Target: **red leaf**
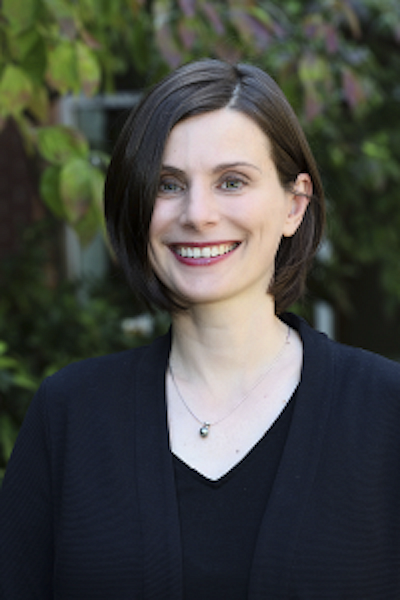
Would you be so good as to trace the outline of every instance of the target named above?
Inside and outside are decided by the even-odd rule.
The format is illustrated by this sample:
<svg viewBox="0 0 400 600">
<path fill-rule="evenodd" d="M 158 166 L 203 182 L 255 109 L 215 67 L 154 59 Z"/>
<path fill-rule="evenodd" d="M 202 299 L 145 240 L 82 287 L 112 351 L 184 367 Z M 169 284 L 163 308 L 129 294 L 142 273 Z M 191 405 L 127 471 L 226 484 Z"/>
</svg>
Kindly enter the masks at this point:
<svg viewBox="0 0 400 600">
<path fill-rule="evenodd" d="M 305 103 L 305 109 L 306 119 L 311 122 L 313 120 L 322 112 L 322 103 L 313 87 L 309 86 L 311 87 L 306 88 Z"/>
<path fill-rule="evenodd" d="M 339 47 L 338 40 L 338 38 L 336 30 L 332 26 L 328 24 L 325 28 L 325 36 L 326 46 L 328 53 L 333 54 L 337 52 Z"/>
<path fill-rule="evenodd" d="M 253 36 L 255 45 L 258 50 L 264 50 L 268 46 L 271 39 L 271 36 L 265 25 L 260 22 L 259 20 L 252 16 L 247 16 L 246 14 L 249 26 Z"/>
<path fill-rule="evenodd" d="M 178 0 L 179 4 L 180 7 L 185 16 L 190 18 L 195 16 L 196 11 L 195 8 L 195 0 Z"/>
<path fill-rule="evenodd" d="M 360 83 L 358 79 L 354 73 L 347 68 L 343 73 L 342 79 L 343 83 L 343 89 L 345 97 L 349 105 L 353 108 L 359 104 L 364 98 L 364 93 Z"/>
<path fill-rule="evenodd" d="M 179 66 L 182 61 L 182 57 L 176 44 L 172 36 L 170 29 L 167 25 L 165 25 L 159 29 L 156 34 L 156 40 L 159 47 L 163 56 L 167 63 L 171 68 L 175 68 Z"/>
<path fill-rule="evenodd" d="M 215 31 L 219 35 L 225 34 L 225 29 L 224 25 L 219 16 L 215 8 L 209 3 L 205 2 L 201 7 L 206 16 L 210 21 Z"/>
<path fill-rule="evenodd" d="M 215 53 L 217 57 L 228 62 L 237 63 L 241 59 L 241 55 L 239 49 L 229 45 L 223 41 L 219 41 L 215 46 Z"/>
<path fill-rule="evenodd" d="M 193 46 L 197 38 L 196 32 L 192 28 L 188 27 L 185 23 L 181 21 L 178 26 L 179 36 L 186 50 L 190 50 Z"/>
</svg>

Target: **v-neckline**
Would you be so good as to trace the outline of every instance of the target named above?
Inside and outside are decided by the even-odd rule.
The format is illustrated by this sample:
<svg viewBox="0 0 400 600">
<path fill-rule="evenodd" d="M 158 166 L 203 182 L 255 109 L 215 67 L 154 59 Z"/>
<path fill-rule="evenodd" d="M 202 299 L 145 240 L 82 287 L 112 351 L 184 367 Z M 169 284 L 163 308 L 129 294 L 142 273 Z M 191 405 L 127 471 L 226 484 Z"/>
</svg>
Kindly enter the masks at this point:
<svg viewBox="0 0 400 600">
<path fill-rule="evenodd" d="M 247 462 L 253 460 L 253 455 L 259 451 L 261 446 L 265 444 L 267 438 L 279 424 L 288 411 L 293 412 L 295 400 L 298 388 L 298 386 L 289 400 L 285 404 L 281 411 L 277 416 L 275 420 L 271 425 L 255 443 L 249 449 L 244 456 L 239 459 L 237 463 L 230 467 L 226 472 L 216 479 L 211 479 L 186 462 L 177 455 L 172 452 L 174 462 L 181 465 L 190 475 L 197 479 L 198 482 L 211 487 L 220 487 L 231 478 L 240 474 L 241 469 L 245 467 Z"/>
</svg>

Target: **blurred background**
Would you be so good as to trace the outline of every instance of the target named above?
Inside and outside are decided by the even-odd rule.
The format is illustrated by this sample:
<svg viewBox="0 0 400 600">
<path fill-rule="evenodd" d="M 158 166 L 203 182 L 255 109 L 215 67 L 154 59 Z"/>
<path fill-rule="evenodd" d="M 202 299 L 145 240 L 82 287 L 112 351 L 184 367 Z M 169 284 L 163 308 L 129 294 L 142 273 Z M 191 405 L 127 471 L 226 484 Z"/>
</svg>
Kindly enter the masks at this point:
<svg viewBox="0 0 400 600">
<path fill-rule="evenodd" d="M 0 479 L 30 399 L 43 378 L 71 361 L 128 348 L 145 342 L 165 329 L 168 323 L 164 314 L 148 315 L 129 290 L 106 244 L 101 212 L 104 175 L 112 148 L 128 112 L 146 88 L 181 63 L 206 56 L 254 63 L 269 72 L 281 86 L 301 120 L 321 170 L 328 200 L 328 230 L 310 277 L 306 298 L 293 308 L 333 338 L 400 360 L 400 9 L 399 0 L 283 0 L 274 2 L 249 0 L 0 0 Z"/>
</svg>

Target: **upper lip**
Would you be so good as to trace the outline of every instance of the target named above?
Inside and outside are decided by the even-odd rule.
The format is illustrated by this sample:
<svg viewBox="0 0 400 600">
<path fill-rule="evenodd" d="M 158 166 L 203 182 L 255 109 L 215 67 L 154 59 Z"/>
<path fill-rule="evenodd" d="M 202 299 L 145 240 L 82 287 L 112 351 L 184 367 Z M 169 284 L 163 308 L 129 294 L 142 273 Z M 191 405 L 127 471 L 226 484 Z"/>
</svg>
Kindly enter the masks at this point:
<svg viewBox="0 0 400 600">
<path fill-rule="evenodd" d="M 168 244 L 172 247 L 196 247 L 201 248 L 206 247 L 219 246 L 223 244 L 228 244 L 226 245 L 234 244 L 238 244 L 241 242 L 238 240 L 231 240 L 227 241 L 225 240 L 224 241 L 220 241 L 198 242 L 175 242 Z"/>
</svg>

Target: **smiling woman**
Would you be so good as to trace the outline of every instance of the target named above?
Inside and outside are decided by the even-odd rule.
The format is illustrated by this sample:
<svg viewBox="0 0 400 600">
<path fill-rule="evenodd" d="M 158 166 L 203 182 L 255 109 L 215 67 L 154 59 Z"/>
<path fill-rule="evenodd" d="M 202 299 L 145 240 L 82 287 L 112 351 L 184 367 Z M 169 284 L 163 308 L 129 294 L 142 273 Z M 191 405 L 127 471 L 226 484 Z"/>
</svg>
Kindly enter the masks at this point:
<svg viewBox="0 0 400 600">
<path fill-rule="evenodd" d="M 248 126 L 260 139 L 285 191 L 292 191 L 299 174 L 306 173 L 311 183 L 309 187 L 313 200 L 309 205 L 296 235 L 283 238 L 276 257 L 274 275 L 271 287 L 278 315 L 298 299 L 302 292 L 307 271 L 322 235 L 325 214 L 323 189 L 316 164 L 304 134 L 292 109 L 278 86 L 266 73 L 249 65 L 232 66 L 219 61 L 205 60 L 182 67 L 154 87 L 146 98 L 130 116 L 115 149 L 106 184 L 106 212 L 110 237 L 131 285 L 147 302 L 169 310 L 185 306 L 185 302 L 158 278 L 150 265 L 148 248 L 150 223 L 156 199 L 162 186 L 163 194 L 174 194 L 187 188 L 189 174 L 180 171 L 179 165 L 167 163 L 165 152 L 169 135 L 176 128 L 192 117 L 207 116 L 211 123 L 211 113 L 222 111 L 233 121 L 234 115 L 246 131 Z M 248 165 L 247 172 L 238 171 L 237 160 L 245 169 L 246 153 L 251 149 L 236 136 L 236 144 L 243 152 L 237 156 L 231 148 L 227 165 L 221 157 L 210 168 L 221 178 L 220 185 L 221 192 L 232 186 L 236 189 L 246 187 L 249 169 L 257 167 Z M 206 122 L 203 134 L 208 153 L 213 150 L 213 131 Z M 235 132 L 225 128 L 223 135 L 233 137 Z M 231 126 L 221 122 L 219 129 Z M 174 131 L 173 138 L 179 135 Z"/>
<path fill-rule="evenodd" d="M 221 600 L 296 599 L 303 600 L 398 600 L 400 596 L 400 441 L 400 366 L 375 355 L 336 344 L 285 310 L 301 295 L 308 267 L 319 243 L 324 225 L 323 191 L 314 158 L 291 107 L 274 81 L 256 67 L 206 60 L 184 66 L 156 85 L 129 117 L 110 164 L 105 191 L 105 208 L 111 242 L 133 288 L 150 305 L 170 310 L 172 329 L 148 347 L 76 363 L 45 380 L 34 398 L 9 463 L 0 498 L 0 597 L 5 600 Z"/>
<path fill-rule="evenodd" d="M 220 300 L 228 295 L 241 296 L 242 307 L 253 311 L 253 304 L 264 303 L 275 271 L 275 258 L 281 239 L 293 236 L 301 223 L 312 193 L 312 183 L 308 173 L 299 173 L 292 185 L 283 186 L 274 163 L 268 138 L 253 120 L 234 108 L 224 108 L 185 119 L 173 128 L 167 141 L 162 159 L 160 182 L 149 230 L 149 256 L 154 273 L 178 302 L 189 305 Z M 192 267 L 202 267 L 201 271 Z"/>
</svg>

